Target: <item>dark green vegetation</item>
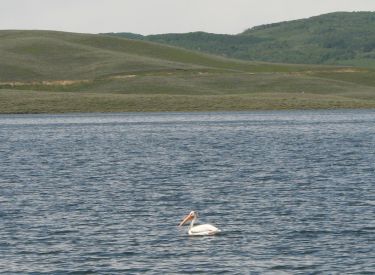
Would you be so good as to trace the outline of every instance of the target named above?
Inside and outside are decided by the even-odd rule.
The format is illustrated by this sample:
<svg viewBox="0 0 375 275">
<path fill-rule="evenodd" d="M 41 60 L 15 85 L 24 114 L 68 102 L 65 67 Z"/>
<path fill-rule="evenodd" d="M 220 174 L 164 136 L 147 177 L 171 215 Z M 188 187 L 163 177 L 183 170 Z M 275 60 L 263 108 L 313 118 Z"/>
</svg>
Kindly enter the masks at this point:
<svg viewBox="0 0 375 275">
<path fill-rule="evenodd" d="M 0 31 L 0 113 L 110 112 L 135 111 L 200 111 L 326 108 L 375 108 L 375 70 L 345 67 L 302 65 L 290 65 L 243 61 L 228 59 L 154 43 L 101 35 L 94 35 L 44 31 Z"/>
<path fill-rule="evenodd" d="M 252 60 L 287 63 L 353 65 L 375 68 L 375 12 L 338 12 L 304 19 L 259 26 L 255 27 L 237 35 L 225 35 L 200 32 L 181 34 L 168 34 L 143 36 L 126 33 L 115 34 L 133 39 L 140 39 L 173 45 L 218 55 L 246 60 Z"/>
</svg>

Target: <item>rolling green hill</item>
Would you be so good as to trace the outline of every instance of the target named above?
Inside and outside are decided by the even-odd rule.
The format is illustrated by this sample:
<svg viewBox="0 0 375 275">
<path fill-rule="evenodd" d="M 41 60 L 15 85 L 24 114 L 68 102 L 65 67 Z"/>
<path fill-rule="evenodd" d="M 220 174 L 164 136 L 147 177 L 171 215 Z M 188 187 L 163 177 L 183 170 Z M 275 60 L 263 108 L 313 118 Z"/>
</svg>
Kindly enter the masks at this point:
<svg viewBox="0 0 375 275">
<path fill-rule="evenodd" d="M 260 63 L 249 63 L 226 59 L 163 45 L 108 36 L 45 31 L 0 31 L 0 54 L 1 58 L 0 71 L 0 80 L 31 80 L 76 79 L 91 79 L 120 74 L 153 72 L 171 70 L 188 70 L 205 68 L 248 71 L 287 71 L 304 70 L 303 66 L 272 65 Z"/>
<path fill-rule="evenodd" d="M 254 60 L 272 62 L 310 64 L 329 64 L 362 66 L 375 68 L 375 12 L 337 12 L 304 19 L 259 26 L 249 29 L 239 35 L 225 35 L 200 32 L 180 34 L 167 34 L 143 36 L 126 33 L 112 34 L 126 37 L 168 44 L 218 55 L 246 60 Z"/>
<path fill-rule="evenodd" d="M 370 69 L 329 66 L 279 64 L 259 62 L 248 62 L 215 56 L 151 42 L 134 40 L 111 36 L 45 31 L 0 31 L 0 113 L 32 113 L 95 112 L 150 111 L 203 111 L 326 108 L 375 108 L 375 71 Z"/>
</svg>

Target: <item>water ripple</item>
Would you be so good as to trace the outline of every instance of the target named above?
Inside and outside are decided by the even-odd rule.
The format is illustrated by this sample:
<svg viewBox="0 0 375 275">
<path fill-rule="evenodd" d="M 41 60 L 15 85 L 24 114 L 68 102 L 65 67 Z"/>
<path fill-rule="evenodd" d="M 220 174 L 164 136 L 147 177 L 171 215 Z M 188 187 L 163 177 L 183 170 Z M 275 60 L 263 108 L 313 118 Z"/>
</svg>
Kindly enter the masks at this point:
<svg viewBox="0 0 375 275">
<path fill-rule="evenodd" d="M 0 116 L 0 254 L 0 273 L 61 274 L 250 274 L 373 274 L 375 270 L 375 207 L 374 177 L 375 165 L 375 111 L 314 111 L 231 113 L 105 114 Z M 214 223 L 223 230 L 221 235 L 205 238 L 189 238 L 185 228 L 178 228 L 177 223 L 192 209 L 199 210 L 202 222 Z"/>
</svg>

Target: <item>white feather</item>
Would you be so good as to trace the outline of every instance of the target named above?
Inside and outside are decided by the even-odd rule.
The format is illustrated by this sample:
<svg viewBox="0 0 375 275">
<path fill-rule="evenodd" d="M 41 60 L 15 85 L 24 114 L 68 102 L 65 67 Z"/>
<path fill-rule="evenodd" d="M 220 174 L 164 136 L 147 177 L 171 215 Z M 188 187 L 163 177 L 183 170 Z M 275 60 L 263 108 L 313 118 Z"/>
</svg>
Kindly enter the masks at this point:
<svg viewBox="0 0 375 275">
<path fill-rule="evenodd" d="M 207 235 L 213 235 L 220 232 L 220 230 L 214 226 L 210 224 L 202 224 L 204 225 L 199 225 L 191 227 L 188 232 L 190 236 L 191 235 L 202 235 L 200 236 Z"/>
</svg>

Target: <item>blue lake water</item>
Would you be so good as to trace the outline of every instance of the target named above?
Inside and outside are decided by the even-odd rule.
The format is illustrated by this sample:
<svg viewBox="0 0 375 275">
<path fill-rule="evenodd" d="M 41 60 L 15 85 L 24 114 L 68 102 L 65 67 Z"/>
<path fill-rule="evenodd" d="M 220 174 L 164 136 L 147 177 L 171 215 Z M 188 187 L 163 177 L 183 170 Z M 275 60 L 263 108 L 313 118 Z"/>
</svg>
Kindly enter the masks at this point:
<svg viewBox="0 0 375 275">
<path fill-rule="evenodd" d="M 375 110 L 358 111 L 303 111 L 281 112 L 216 113 L 31 115 L 0 115 L 0 272 L 6 274 L 18 273 L 45 274 L 65 273 L 84 274 L 187 274 L 375 274 Z M 222 235 L 207 237 L 188 237 L 186 227 L 181 229 L 176 226 L 190 210 L 196 210 L 200 215 L 198 222 L 209 222 L 222 229 Z"/>
</svg>

